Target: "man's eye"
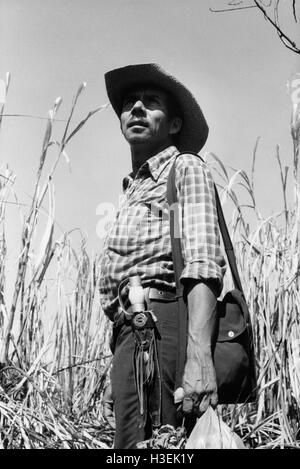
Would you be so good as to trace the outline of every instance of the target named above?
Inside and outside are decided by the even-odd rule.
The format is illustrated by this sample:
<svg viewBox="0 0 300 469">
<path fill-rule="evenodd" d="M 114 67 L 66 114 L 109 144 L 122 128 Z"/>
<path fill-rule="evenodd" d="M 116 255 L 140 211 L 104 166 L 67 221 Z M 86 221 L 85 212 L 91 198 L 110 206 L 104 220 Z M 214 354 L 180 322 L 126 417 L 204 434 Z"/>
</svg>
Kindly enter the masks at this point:
<svg viewBox="0 0 300 469">
<path fill-rule="evenodd" d="M 152 96 L 148 98 L 148 102 L 150 103 L 154 103 L 156 104 L 160 102 L 158 97 L 154 96 Z"/>
<path fill-rule="evenodd" d="M 129 98 L 131 97 L 127 98 L 123 101 L 123 107 L 127 106 L 127 107 L 131 105 L 133 105 L 133 98 Z"/>
</svg>

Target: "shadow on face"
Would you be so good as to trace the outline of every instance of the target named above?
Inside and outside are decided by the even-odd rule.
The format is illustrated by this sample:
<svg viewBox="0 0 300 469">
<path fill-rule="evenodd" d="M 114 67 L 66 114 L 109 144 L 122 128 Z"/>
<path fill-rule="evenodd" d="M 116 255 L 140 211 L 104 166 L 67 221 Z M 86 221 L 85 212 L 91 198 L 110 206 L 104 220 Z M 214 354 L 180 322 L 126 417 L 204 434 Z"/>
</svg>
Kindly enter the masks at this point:
<svg viewBox="0 0 300 469">
<path fill-rule="evenodd" d="M 124 136 L 130 145 L 149 142 L 162 144 L 164 141 L 168 144 L 174 144 L 176 139 L 176 135 L 180 132 L 182 121 L 179 108 L 172 96 L 164 90 L 157 87 L 149 86 L 137 87 L 128 90 L 124 93 L 122 109 L 120 118 L 121 129 Z"/>
</svg>

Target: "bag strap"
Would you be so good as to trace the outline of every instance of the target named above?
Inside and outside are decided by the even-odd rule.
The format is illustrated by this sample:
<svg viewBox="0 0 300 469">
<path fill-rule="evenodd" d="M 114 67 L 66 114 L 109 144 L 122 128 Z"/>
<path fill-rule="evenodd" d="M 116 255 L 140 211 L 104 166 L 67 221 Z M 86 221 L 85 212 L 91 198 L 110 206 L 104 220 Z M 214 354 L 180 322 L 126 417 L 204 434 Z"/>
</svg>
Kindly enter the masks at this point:
<svg viewBox="0 0 300 469">
<path fill-rule="evenodd" d="M 241 292 L 244 297 L 244 294 L 238 271 L 233 247 L 226 223 L 216 186 L 214 183 L 216 203 L 218 222 L 223 241 L 226 254 L 230 268 L 235 288 Z M 180 281 L 180 275 L 183 270 L 184 266 L 182 254 L 181 239 L 174 236 L 175 230 L 175 223 L 174 210 L 170 210 L 170 234 L 171 238 L 172 252 L 175 276 L 176 286 L 178 296 L 182 295 L 183 291 L 183 286 Z M 177 197 L 177 190 L 175 180 L 175 164 L 178 157 L 183 154 L 191 154 L 197 157 L 204 162 L 202 158 L 197 154 L 189 151 L 190 152 L 183 152 L 176 155 L 175 160 L 170 170 L 167 185 L 167 201 L 170 207 L 176 204 L 178 200 Z"/>
</svg>

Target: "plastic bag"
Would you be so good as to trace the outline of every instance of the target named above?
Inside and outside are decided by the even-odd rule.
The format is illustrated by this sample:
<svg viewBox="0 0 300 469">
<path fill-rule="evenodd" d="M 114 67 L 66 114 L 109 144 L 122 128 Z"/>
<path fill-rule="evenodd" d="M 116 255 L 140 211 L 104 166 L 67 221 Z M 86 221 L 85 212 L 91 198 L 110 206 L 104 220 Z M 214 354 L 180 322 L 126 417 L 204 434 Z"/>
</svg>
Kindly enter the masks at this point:
<svg viewBox="0 0 300 469">
<path fill-rule="evenodd" d="M 185 448 L 188 449 L 246 449 L 240 437 L 229 428 L 210 406 L 205 413 L 199 418 L 188 439 Z"/>
</svg>

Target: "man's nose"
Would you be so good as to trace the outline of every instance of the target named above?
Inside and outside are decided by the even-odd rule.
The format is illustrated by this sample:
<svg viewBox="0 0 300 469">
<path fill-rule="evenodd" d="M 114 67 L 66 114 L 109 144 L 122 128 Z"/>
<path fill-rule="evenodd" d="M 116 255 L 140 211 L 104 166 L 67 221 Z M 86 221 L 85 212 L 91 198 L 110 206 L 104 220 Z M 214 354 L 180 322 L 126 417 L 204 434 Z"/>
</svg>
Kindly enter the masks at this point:
<svg viewBox="0 0 300 469">
<path fill-rule="evenodd" d="M 133 106 L 131 112 L 136 113 L 145 113 L 146 109 L 142 100 L 140 99 L 136 101 Z"/>
</svg>

